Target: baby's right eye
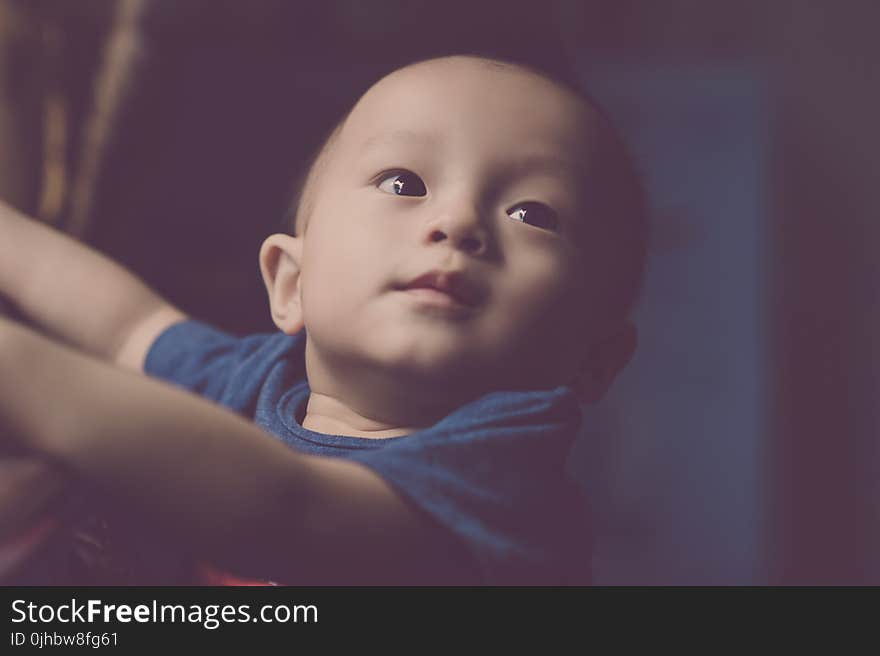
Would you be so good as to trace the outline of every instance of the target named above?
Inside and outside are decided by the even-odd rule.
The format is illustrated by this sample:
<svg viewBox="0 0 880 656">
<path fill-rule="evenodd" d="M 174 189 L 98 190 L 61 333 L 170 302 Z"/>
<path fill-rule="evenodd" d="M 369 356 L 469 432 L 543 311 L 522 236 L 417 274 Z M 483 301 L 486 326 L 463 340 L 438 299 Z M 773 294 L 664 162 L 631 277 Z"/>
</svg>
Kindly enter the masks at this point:
<svg viewBox="0 0 880 656">
<path fill-rule="evenodd" d="M 427 193 L 426 188 L 422 180 L 414 173 L 407 171 L 391 171 L 393 172 L 383 173 L 378 179 L 378 188 L 383 191 L 390 194 L 409 196 L 423 196 Z"/>
</svg>

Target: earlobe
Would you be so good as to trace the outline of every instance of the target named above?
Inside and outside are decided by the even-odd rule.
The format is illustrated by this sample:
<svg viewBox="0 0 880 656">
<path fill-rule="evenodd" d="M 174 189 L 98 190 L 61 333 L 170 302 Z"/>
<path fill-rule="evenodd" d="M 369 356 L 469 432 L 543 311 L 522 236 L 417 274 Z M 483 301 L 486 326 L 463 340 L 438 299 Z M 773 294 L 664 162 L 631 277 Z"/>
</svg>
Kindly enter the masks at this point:
<svg viewBox="0 0 880 656">
<path fill-rule="evenodd" d="M 293 335 L 303 328 L 303 317 L 300 290 L 300 283 L 302 244 L 301 238 L 283 234 L 273 234 L 264 241 L 260 249 L 259 260 L 262 277 L 267 291 L 273 321 L 282 332 Z"/>
<path fill-rule="evenodd" d="M 635 352 L 637 345 L 637 332 L 635 326 L 627 320 L 621 328 L 594 346 L 572 385 L 574 390 L 582 403 L 587 404 L 595 404 L 603 398 L 620 372 L 631 359 Z"/>
</svg>

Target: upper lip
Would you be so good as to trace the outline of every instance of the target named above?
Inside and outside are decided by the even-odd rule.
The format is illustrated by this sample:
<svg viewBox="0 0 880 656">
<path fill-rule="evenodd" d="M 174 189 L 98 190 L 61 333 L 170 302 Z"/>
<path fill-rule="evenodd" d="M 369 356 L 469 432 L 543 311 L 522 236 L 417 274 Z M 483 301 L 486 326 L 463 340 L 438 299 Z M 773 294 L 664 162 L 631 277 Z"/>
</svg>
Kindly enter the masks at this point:
<svg viewBox="0 0 880 656">
<path fill-rule="evenodd" d="M 446 293 L 463 305 L 472 306 L 479 304 L 484 295 L 480 287 L 461 272 L 453 271 L 433 270 L 416 277 L 409 282 L 398 286 L 400 290 L 423 288 L 434 289 Z"/>
</svg>

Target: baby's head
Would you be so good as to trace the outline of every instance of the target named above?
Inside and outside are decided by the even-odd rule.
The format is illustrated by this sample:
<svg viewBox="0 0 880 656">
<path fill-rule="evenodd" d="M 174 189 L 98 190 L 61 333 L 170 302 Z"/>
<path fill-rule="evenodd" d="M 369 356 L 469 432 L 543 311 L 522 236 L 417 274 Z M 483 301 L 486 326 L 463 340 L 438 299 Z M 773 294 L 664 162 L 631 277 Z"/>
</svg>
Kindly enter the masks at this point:
<svg viewBox="0 0 880 656">
<path fill-rule="evenodd" d="M 371 87 L 331 134 L 310 170 L 298 206 L 294 235 L 271 235 L 259 255 L 275 324 L 287 334 L 307 328 L 306 359 L 311 386 L 342 377 L 379 388 L 394 380 L 400 394 L 429 402 L 454 404 L 494 390 L 548 388 L 570 383 L 587 403 L 599 399 L 635 349 L 635 330 L 627 317 L 640 283 L 645 255 L 645 221 L 641 188 L 625 150 L 607 119 L 585 98 L 563 84 L 520 65 L 471 56 L 456 56 L 424 61 L 393 72 Z"/>
</svg>

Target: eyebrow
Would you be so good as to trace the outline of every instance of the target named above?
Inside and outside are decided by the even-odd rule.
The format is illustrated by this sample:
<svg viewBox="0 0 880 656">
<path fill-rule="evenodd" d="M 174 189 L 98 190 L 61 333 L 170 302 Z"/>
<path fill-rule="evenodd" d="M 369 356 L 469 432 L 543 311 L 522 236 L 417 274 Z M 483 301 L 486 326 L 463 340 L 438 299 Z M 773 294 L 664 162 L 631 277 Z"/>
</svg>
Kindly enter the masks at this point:
<svg viewBox="0 0 880 656">
<path fill-rule="evenodd" d="M 503 168 L 507 177 L 514 179 L 524 177 L 533 172 L 548 172 L 553 175 L 563 178 L 567 178 L 572 176 L 577 177 L 578 169 L 575 163 L 564 157 L 555 154 L 545 153 L 533 153 L 506 163 Z"/>
<path fill-rule="evenodd" d="M 406 129 L 398 129 L 388 132 L 384 132 L 366 139 L 361 146 L 361 152 L 371 150 L 380 146 L 398 143 L 408 143 L 429 146 L 437 146 L 440 141 L 439 135 L 431 133 L 418 132 Z"/>
<path fill-rule="evenodd" d="M 509 179 L 516 179 L 524 177 L 531 173 L 540 172 L 548 172 L 556 177 L 565 178 L 572 176 L 577 176 L 577 166 L 567 158 L 556 154 L 535 152 L 512 161 L 505 162 L 502 167 L 503 171 L 503 177 Z M 365 140 L 361 146 L 361 153 L 383 146 L 401 143 L 418 145 L 436 148 L 441 143 L 441 138 L 437 133 L 429 132 L 419 132 L 407 129 L 396 129 L 391 131 L 374 135 Z"/>
</svg>

